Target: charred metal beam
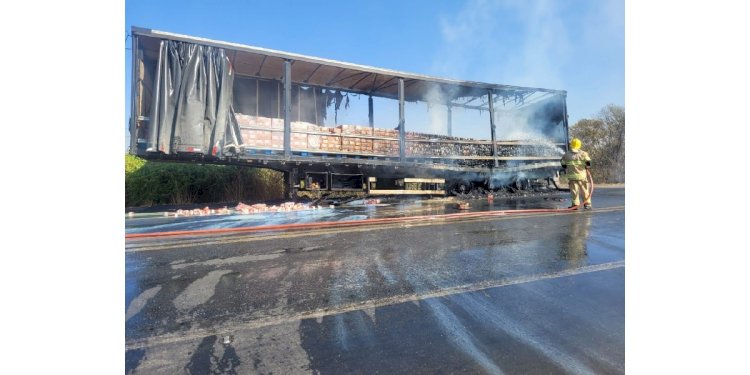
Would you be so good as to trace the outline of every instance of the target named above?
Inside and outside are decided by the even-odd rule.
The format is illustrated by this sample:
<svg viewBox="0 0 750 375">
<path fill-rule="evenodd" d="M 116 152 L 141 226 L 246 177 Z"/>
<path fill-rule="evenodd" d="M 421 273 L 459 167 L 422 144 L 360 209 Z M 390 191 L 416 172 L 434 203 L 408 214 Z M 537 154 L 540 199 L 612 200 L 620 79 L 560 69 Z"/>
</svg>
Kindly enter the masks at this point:
<svg viewBox="0 0 750 375">
<path fill-rule="evenodd" d="M 488 111 L 489 109 L 488 107 L 480 106 L 472 106 L 450 102 L 447 104 L 453 107 L 457 107 L 467 109 L 472 109 L 484 111 Z"/>
<path fill-rule="evenodd" d="M 474 97 L 469 100 L 461 104 L 466 105 L 467 105 L 471 102 L 477 99 L 479 97 Z"/>
<path fill-rule="evenodd" d="M 291 155 L 291 82 L 291 71 L 292 65 L 290 60 L 284 60 L 283 93 L 284 127 L 284 156 L 288 159 Z"/>
<path fill-rule="evenodd" d="M 488 103 L 483 103 L 483 105 L 476 106 L 461 104 L 456 103 L 452 102 L 449 102 L 449 104 L 455 107 L 458 107 L 468 109 L 474 109 L 484 111 L 488 111 L 489 107 L 485 105 Z M 493 103 L 495 103 L 499 101 L 497 99 L 493 99 Z M 520 108 L 520 104 L 518 108 Z"/>
<path fill-rule="evenodd" d="M 490 120 L 491 130 L 491 137 L 493 153 L 494 163 L 495 168 L 499 167 L 497 156 L 498 156 L 497 152 L 496 133 L 495 116 L 492 95 L 492 90 L 488 90 L 488 99 Z"/>
</svg>

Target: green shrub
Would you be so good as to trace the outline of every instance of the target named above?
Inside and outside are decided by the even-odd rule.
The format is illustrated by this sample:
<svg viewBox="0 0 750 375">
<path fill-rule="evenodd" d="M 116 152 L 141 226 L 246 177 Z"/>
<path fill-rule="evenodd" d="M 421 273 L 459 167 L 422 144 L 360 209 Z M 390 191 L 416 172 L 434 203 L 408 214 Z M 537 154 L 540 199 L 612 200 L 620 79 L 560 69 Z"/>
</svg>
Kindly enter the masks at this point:
<svg viewBox="0 0 750 375">
<path fill-rule="evenodd" d="M 138 170 L 146 164 L 146 161 L 134 155 L 126 154 L 125 157 L 125 172 L 127 176 L 134 172 Z"/>
<path fill-rule="evenodd" d="M 272 170 L 235 166 L 204 165 L 162 162 L 151 162 L 129 155 L 126 158 L 125 201 L 126 207 L 155 205 L 160 204 L 181 204 L 264 200 L 281 198 L 283 189 L 283 174 Z"/>
</svg>

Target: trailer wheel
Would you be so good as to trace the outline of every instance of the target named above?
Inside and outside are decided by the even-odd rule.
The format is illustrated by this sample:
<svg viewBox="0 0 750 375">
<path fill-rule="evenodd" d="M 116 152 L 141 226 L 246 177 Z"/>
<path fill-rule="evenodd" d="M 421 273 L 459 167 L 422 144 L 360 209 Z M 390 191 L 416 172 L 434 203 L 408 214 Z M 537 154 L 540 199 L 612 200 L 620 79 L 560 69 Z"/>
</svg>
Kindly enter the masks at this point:
<svg viewBox="0 0 750 375">
<path fill-rule="evenodd" d="M 473 189 L 473 185 L 467 180 L 463 179 L 458 179 L 456 180 L 452 180 L 446 183 L 446 189 L 448 194 L 458 196 L 468 194 Z"/>
<path fill-rule="evenodd" d="M 467 194 L 472 190 L 472 186 L 471 183 L 465 180 L 461 180 L 456 184 L 456 188 L 455 190 L 462 194 Z"/>
</svg>

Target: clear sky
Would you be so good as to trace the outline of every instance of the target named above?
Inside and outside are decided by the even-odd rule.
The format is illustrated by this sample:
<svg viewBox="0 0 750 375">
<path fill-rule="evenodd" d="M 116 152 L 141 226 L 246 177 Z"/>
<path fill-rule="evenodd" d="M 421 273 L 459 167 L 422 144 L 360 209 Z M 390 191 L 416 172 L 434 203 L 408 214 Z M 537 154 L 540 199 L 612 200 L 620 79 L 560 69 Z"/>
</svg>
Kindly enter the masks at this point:
<svg viewBox="0 0 750 375">
<path fill-rule="evenodd" d="M 611 103 L 624 106 L 624 0 L 580 0 L 558 1 L 551 0 L 511 1 L 473 0 L 465 1 L 418 0 L 410 1 L 288 1 L 158 1 L 128 0 L 125 4 L 125 41 L 131 26 L 135 26 L 297 53 L 407 72 L 492 83 L 566 90 L 568 94 L 568 109 L 571 125 L 580 119 L 593 116 L 604 106 Z M 129 116 L 131 60 L 128 49 L 125 64 L 126 116 L 125 123 L 126 145 L 129 141 L 127 124 Z M 131 46 L 127 38 L 126 49 Z"/>
</svg>

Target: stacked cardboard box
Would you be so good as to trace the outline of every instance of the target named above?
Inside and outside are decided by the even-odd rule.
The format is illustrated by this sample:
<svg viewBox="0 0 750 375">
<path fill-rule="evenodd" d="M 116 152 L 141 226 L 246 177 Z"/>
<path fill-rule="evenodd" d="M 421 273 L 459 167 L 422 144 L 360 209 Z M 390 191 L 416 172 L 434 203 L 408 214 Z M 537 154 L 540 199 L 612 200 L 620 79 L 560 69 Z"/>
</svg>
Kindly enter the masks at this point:
<svg viewBox="0 0 750 375">
<path fill-rule="evenodd" d="M 291 135 L 291 149 L 294 150 L 306 150 L 307 148 L 307 135 L 305 134 L 293 133 Z"/>
<path fill-rule="evenodd" d="M 297 151 L 333 153 L 341 152 L 368 155 L 399 156 L 399 132 L 395 129 L 371 128 L 367 126 L 351 125 L 340 125 L 335 128 L 315 125 L 307 122 L 293 121 L 291 125 L 291 149 Z M 407 156 L 443 157 L 458 156 L 492 156 L 492 145 L 487 142 L 481 143 L 458 143 L 454 141 L 478 141 L 473 139 L 412 132 L 406 132 L 406 148 L 405 152 Z M 283 149 L 284 144 L 283 119 L 236 114 L 244 145 L 252 148 Z M 527 146 L 515 145 L 497 145 L 498 156 L 558 156 L 561 150 L 554 146 L 540 145 Z"/>
<path fill-rule="evenodd" d="M 351 137 L 343 136 L 341 140 L 341 151 L 350 153 L 367 154 L 373 154 L 373 139 L 364 139 L 355 137 Z"/>
<path fill-rule="evenodd" d="M 332 134 L 329 136 L 325 135 L 321 135 L 320 138 L 319 148 L 321 151 L 332 152 L 339 152 L 342 150 L 341 145 L 340 129 L 332 128 L 326 128 L 328 134 Z M 314 147 L 314 144 L 309 145 Z"/>
<path fill-rule="evenodd" d="M 245 145 L 256 148 L 279 149 L 283 149 L 283 119 L 282 119 L 245 115 L 238 112 L 236 119 L 240 128 L 240 132 Z"/>
<path fill-rule="evenodd" d="M 392 156 L 397 156 L 399 153 L 399 147 L 398 132 L 393 129 L 372 128 L 367 126 L 347 125 L 340 125 L 342 135 L 352 135 L 351 139 L 344 136 L 342 150 L 348 150 L 348 152 Z M 360 138 L 355 136 L 361 136 L 367 138 Z"/>
<path fill-rule="evenodd" d="M 283 130 L 284 124 L 283 119 L 258 116 L 245 115 L 240 113 L 236 114 L 236 119 L 240 127 L 248 127 L 268 129 L 275 130 Z"/>
<path fill-rule="evenodd" d="M 397 130 L 393 129 L 374 128 L 373 130 L 373 134 L 375 137 L 379 137 L 394 138 L 398 139 L 399 135 Z"/>
<path fill-rule="evenodd" d="M 348 135 L 352 135 L 367 136 L 371 137 L 374 136 L 378 136 L 374 131 L 382 131 L 386 129 L 377 129 L 366 126 L 352 125 L 340 125 L 336 127 L 341 129 L 341 134 Z"/>
</svg>

